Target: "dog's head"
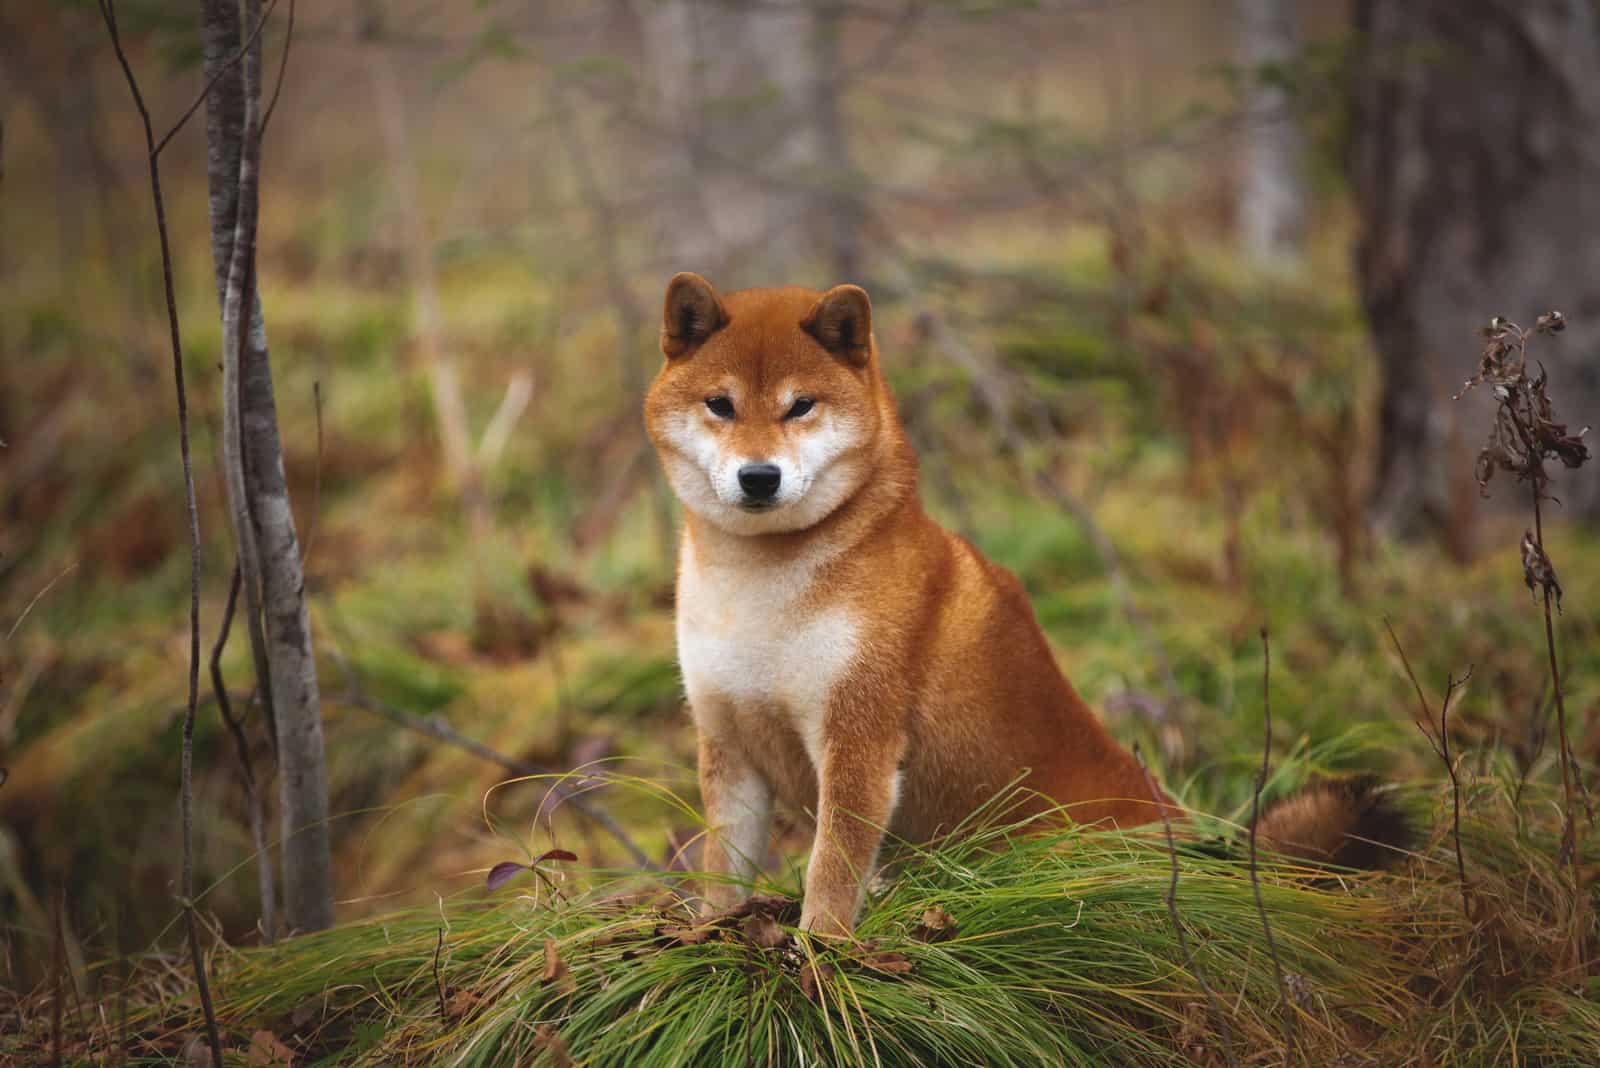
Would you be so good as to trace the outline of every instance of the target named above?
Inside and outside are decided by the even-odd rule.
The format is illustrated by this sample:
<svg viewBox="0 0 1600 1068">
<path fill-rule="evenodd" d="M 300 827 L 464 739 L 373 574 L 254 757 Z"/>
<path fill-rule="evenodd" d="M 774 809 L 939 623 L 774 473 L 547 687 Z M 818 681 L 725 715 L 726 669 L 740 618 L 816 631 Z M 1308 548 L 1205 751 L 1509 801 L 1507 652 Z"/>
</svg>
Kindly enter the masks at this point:
<svg viewBox="0 0 1600 1068">
<path fill-rule="evenodd" d="M 700 276 L 686 272 L 672 278 L 665 297 L 661 341 L 666 361 L 647 395 L 645 409 L 647 427 L 675 492 L 689 511 L 729 533 L 755 535 L 801 530 L 818 523 L 851 497 L 867 479 L 880 422 L 870 302 L 862 288 L 843 284 L 824 293 L 798 288 L 744 290 L 721 296 Z"/>
</svg>

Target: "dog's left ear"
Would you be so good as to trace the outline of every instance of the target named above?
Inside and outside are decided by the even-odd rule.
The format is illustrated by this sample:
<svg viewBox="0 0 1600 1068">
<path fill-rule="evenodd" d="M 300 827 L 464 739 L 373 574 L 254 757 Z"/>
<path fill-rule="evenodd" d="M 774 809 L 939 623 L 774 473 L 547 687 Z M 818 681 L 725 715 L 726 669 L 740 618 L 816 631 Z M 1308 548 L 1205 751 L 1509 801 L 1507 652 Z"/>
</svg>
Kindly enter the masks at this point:
<svg viewBox="0 0 1600 1068">
<path fill-rule="evenodd" d="M 867 293 L 858 286 L 846 284 L 834 287 L 826 292 L 800 322 L 800 326 L 826 349 L 852 366 L 859 368 L 867 363 L 871 347 L 871 305 Z"/>
</svg>

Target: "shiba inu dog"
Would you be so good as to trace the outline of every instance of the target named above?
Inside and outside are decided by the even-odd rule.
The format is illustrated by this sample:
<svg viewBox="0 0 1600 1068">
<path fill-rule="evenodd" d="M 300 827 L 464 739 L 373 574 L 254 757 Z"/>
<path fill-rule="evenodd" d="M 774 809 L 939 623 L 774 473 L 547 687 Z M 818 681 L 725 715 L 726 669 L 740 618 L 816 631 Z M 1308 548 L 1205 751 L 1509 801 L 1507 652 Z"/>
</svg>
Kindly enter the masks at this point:
<svg viewBox="0 0 1600 1068">
<path fill-rule="evenodd" d="M 644 402 L 647 429 L 685 513 L 676 597 L 678 657 L 699 740 L 698 771 L 709 828 L 704 868 L 748 879 L 766 852 L 775 805 L 813 818 L 817 829 L 805 881 L 801 927 L 826 934 L 849 934 L 884 833 L 924 842 L 950 830 L 1019 776 L 1038 813 L 1060 804 L 1076 821 L 1129 827 L 1179 812 L 1097 720 L 1057 666 L 1018 579 L 925 515 L 918 493 L 917 466 L 880 365 L 868 295 L 859 287 L 751 289 L 720 295 L 700 276 L 683 272 L 667 286 L 660 341 L 666 359 Z M 1354 829 L 1376 800 L 1333 791 L 1327 804 L 1310 795 L 1285 808 L 1267 838 L 1281 848 L 1327 849 L 1347 832 L 1326 826 L 1331 817 Z M 724 882 L 704 888 L 708 907 L 731 905 L 739 891 Z"/>
</svg>

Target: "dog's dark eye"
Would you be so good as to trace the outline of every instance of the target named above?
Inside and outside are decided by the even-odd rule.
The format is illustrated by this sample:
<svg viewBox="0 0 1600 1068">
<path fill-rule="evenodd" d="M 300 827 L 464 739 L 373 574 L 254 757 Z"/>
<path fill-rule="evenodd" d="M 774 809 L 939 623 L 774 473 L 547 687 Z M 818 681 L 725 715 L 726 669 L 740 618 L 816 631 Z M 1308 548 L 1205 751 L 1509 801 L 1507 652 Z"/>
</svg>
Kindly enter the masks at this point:
<svg viewBox="0 0 1600 1068">
<path fill-rule="evenodd" d="M 785 413 L 784 420 L 793 419 L 801 417 L 809 413 L 813 408 L 815 403 L 812 398 L 802 397 L 795 400 L 790 409 Z"/>
<path fill-rule="evenodd" d="M 709 411 L 716 416 L 723 419 L 730 419 L 734 417 L 735 411 L 732 401 L 727 396 L 715 396 L 706 399 L 705 404 Z"/>
</svg>

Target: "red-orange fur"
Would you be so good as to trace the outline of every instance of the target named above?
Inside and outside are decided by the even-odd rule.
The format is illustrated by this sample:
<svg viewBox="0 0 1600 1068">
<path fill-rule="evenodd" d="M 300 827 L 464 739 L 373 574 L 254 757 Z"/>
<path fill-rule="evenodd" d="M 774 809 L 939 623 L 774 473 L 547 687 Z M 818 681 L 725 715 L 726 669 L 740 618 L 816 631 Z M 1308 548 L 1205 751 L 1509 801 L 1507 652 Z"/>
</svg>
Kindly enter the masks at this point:
<svg viewBox="0 0 1600 1068">
<path fill-rule="evenodd" d="M 686 561 L 729 560 L 758 590 L 766 573 L 825 543 L 834 556 L 815 573 L 795 618 L 811 610 L 844 608 L 866 636 L 860 652 L 828 694 L 822 714 L 822 760 L 812 760 L 790 710 L 761 707 L 693 711 L 701 728 L 700 779 L 709 819 L 719 810 L 719 794 L 730 777 L 753 765 L 783 805 L 821 817 L 806 882 L 804 925 L 836 933 L 850 930 L 884 825 L 906 839 L 926 841 L 953 827 L 1026 771 L 1021 785 L 1039 794 L 1034 811 L 1059 801 L 1080 821 L 1131 826 L 1160 818 L 1141 767 L 1105 730 L 1060 671 L 1017 578 L 927 517 L 918 495 L 916 459 L 898 418 L 871 334 L 865 294 L 848 286 L 824 294 L 798 288 L 745 290 L 717 298 L 702 279 L 679 276 L 668 296 L 662 346 L 669 358 L 649 392 L 645 416 L 656 444 L 670 462 L 673 448 L 661 428 L 732 376 L 756 395 L 781 379 L 801 381 L 807 394 L 869 427 L 860 447 L 861 484 L 833 512 L 805 529 L 758 535 L 734 535 L 690 510 L 683 540 Z M 775 406 L 751 403 L 725 428 L 742 455 L 763 455 L 780 446 L 785 424 Z M 816 324 L 830 312 L 863 315 L 844 350 L 829 351 L 819 339 L 839 341 Z M 708 871 L 729 868 L 714 833 L 705 854 Z M 893 812 L 888 807 L 897 768 L 904 783 Z M 707 897 L 722 904 L 729 895 L 712 886 Z"/>
</svg>

